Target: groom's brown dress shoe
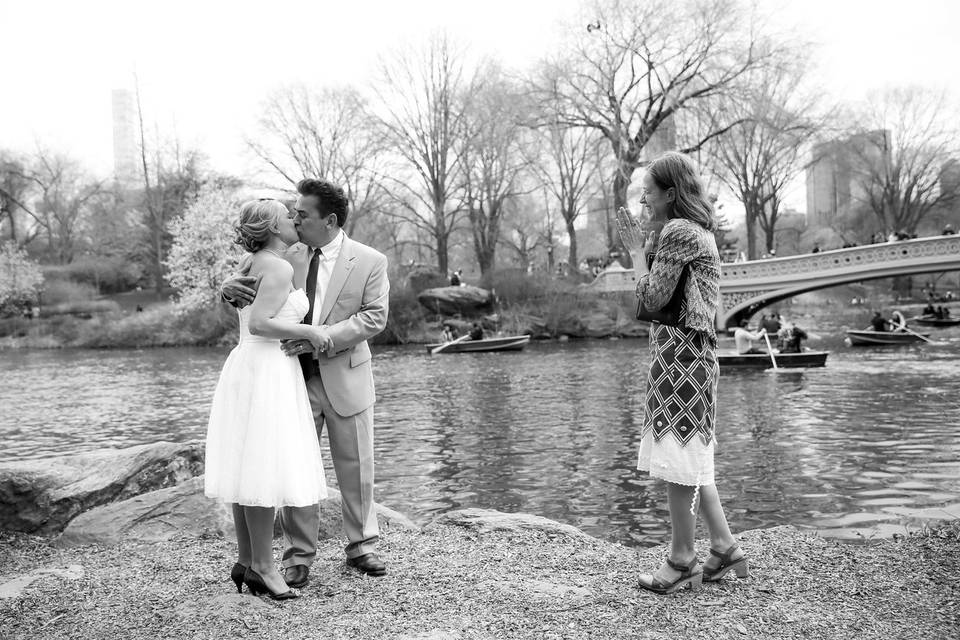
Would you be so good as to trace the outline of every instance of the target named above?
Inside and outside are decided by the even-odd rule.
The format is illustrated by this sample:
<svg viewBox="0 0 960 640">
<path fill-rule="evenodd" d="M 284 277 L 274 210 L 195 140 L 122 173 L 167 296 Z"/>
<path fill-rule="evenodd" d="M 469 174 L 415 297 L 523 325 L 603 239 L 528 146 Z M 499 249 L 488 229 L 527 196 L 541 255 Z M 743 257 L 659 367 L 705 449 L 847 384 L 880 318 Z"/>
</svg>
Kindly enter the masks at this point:
<svg viewBox="0 0 960 640">
<path fill-rule="evenodd" d="M 388 572 L 385 563 L 373 552 L 353 558 L 347 558 L 346 562 L 350 566 L 358 569 L 362 572 L 372 576 L 383 576 Z"/>
<path fill-rule="evenodd" d="M 296 588 L 304 588 L 309 582 L 309 567 L 305 565 L 294 565 L 284 569 L 284 580 L 289 587 Z"/>
</svg>

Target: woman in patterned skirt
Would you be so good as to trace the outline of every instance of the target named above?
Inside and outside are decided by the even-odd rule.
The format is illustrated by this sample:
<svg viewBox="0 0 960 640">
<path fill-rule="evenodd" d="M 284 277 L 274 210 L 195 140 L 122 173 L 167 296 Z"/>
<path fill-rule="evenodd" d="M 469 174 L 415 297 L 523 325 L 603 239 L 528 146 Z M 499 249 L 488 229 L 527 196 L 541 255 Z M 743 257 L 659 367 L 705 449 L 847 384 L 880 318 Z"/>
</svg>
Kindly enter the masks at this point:
<svg viewBox="0 0 960 640">
<path fill-rule="evenodd" d="M 716 227 L 713 211 L 693 162 L 680 153 L 667 153 L 650 164 L 644 177 L 642 202 L 654 219 L 664 221 L 651 267 L 646 256 L 653 248 L 653 240 L 625 210 L 618 211 L 618 226 L 625 246 L 632 254 L 637 278 L 637 295 L 648 310 L 662 309 L 670 300 L 685 268 L 687 272 L 678 327 L 651 323 L 649 342 L 651 360 L 648 375 L 638 468 L 666 481 L 672 531 L 669 557 L 654 573 L 640 576 L 640 587 L 658 593 L 671 593 L 687 585 L 695 589 L 704 581 L 717 581 L 733 568 L 741 578 L 747 575 L 746 559 L 730 532 L 716 487 L 714 475 L 714 427 L 719 370 L 716 357 L 715 317 L 719 299 L 720 260 L 713 231 Z M 701 568 L 694 547 L 698 502 L 711 538 L 711 556 Z"/>
</svg>

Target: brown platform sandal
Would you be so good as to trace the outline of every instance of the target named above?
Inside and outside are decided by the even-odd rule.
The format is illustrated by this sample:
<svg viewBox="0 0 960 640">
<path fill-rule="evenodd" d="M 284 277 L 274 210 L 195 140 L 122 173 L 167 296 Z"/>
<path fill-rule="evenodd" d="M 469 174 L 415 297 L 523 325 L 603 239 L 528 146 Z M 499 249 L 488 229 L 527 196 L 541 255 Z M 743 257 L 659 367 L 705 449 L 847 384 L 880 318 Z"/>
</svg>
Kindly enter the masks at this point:
<svg viewBox="0 0 960 640">
<path fill-rule="evenodd" d="M 739 544 L 735 543 L 724 553 L 719 552 L 711 548 L 710 554 L 720 559 L 720 564 L 714 568 L 703 566 L 703 582 L 715 582 L 721 580 L 726 573 L 732 569 L 734 570 L 738 578 L 745 578 L 749 576 L 749 572 L 747 560 L 745 555 L 735 560 L 731 560 L 731 555 L 739 548 Z"/>
<path fill-rule="evenodd" d="M 666 562 L 673 570 L 680 572 L 680 576 L 674 582 L 665 582 L 655 576 L 651 576 L 651 583 L 645 583 L 641 578 L 638 585 L 644 589 L 662 595 L 674 593 L 685 586 L 689 585 L 692 591 L 698 591 L 701 587 L 703 576 L 703 570 L 696 570 L 699 564 L 699 559 L 694 556 L 689 565 L 678 564 L 667 557 Z"/>
</svg>

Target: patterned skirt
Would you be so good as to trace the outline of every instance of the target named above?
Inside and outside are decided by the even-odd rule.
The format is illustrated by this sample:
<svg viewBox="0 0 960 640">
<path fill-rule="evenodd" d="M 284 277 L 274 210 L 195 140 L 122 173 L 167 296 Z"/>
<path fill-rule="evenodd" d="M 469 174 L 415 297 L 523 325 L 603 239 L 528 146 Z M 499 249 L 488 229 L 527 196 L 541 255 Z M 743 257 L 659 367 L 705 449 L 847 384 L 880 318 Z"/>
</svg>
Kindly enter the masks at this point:
<svg viewBox="0 0 960 640">
<path fill-rule="evenodd" d="M 650 330 L 649 340 L 651 360 L 648 375 L 638 469 L 670 482 L 692 486 L 714 484 L 714 465 L 716 398 L 719 373 L 714 340 L 708 335 L 699 331 L 653 323 Z"/>
</svg>

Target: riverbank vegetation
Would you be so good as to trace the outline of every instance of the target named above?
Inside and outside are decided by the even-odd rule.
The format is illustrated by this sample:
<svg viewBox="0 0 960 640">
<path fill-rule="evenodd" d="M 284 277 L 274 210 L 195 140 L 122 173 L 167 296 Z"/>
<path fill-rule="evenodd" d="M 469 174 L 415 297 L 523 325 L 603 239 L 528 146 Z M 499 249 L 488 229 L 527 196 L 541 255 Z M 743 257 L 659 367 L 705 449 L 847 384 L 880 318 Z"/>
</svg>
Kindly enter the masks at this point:
<svg viewBox="0 0 960 640">
<path fill-rule="evenodd" d="M 704 586 L 701 592 L 682 591 L 664 598 L 637 588 L 637 574 L 661 563 L 665 548 L 634 549 L 602 541 L 529 530 L 493 530 L 434 524 L 420 531 L 385 530 L 379 549 L 390 570 L 383 578 L 364 577 L 344 565 L 341 539 L 322 540 L 310 579 L 300 598 L 281 604 L 236 592 L 228 577 L 235 555 L 234 545 L 217 536 L 145 543 L 125 542 L 116 547 L 89 546 L 60 550 L 47 538 L 0 532 L 0 590 L 36 571 L 42 575 L 18 593 L 0 600 L 0 627 L 10 640 L 78 638 L 278 638 L 490 639 L 629 638 L 819 638 L 825 640 L 955 637 L 960 624 L 960 591 L 955 578 L 960 572 L 960 526 L 956 522 L 866 544 L 837 543 L 788 527 L 743 532 L 739 541 L 749 557 L 751 576 Z M 697 543 L 701 559 L 708 553 L 705 539 Z"/>
<path fill-rule="evenodd" d="M 12 316 L 0 320 L 0 348 L 52 348 L 65 347 L 88 348 L 135 348 L 181 346 L 218 346 L 235 344 L 237 321 L 235 312 L 228 306 L 208 300 L 199 304 L 187 305 L 174 299 L 176 294 L 169 289 L 159 295 L 143 291 L 101 297 L 89 286 L 80 281 L 50 280 L 49 297 L 51 301 L 37 317 Z M 577 281 L 515 271 L 491 273 L 484 282 L 496 296 L 496 307 L 486 316 L 453 318 L 462 322 L 480 320 L 488 330 L 512 334 L 532 333 L 541 340 L 563 336 L 587 337 L 584 324 L 591 316 L 607 317 L 612 323 L 629 312 L 629 295 L 619 296 L 601 295 L 584 287 Z M 389 320 L 385 331 L 374 339 L 379 344 L 427 343 L 438 340 L 445 317 L 430 312 L 416 299 L 422 287 L 431 284 L 442 284 L 443 278 L 436 276 L 431 280 L 401 278 L 391 287 Z"/>
</svg>

